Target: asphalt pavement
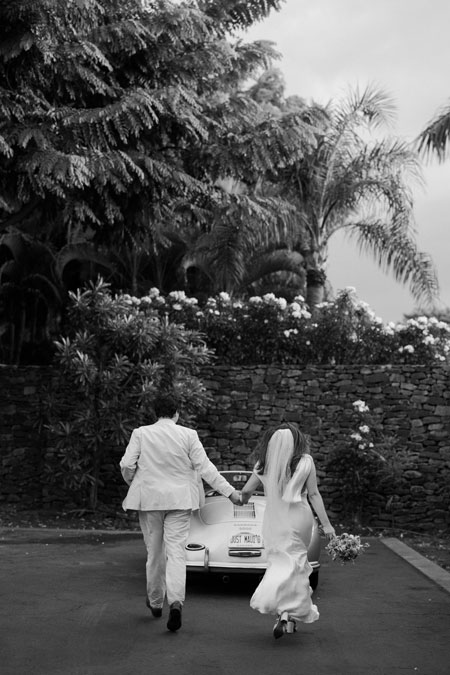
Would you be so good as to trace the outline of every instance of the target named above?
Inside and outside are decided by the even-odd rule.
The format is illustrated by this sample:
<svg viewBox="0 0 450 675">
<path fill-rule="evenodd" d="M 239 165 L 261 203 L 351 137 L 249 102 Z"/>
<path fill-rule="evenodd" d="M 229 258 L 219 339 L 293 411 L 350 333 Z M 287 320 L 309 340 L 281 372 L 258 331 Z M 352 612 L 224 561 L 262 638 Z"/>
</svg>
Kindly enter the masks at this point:
<svg viewBox="0 0 450 675">
<path fill-rule="evenodd" d="M 0 529 L 0 671 L 1 675 L 228 675 L 402 675 L 406 673 L 425 675 L 450 675 L 450 575 L 397 540 L 364 539 L 371 545 L 354 565 L 342 565 L 323 554 L 318 588 L 313 596 L 322 616 L 315 624 L 301 625 L 297 633 L 275 641 L 271 634 L 273 619 L 250 610 L 248 602 L 256 581 L 245 576 L 224 584 L 221 579 L 193 577 L 189 580 L 181 630 L 175 634 L 166 630 L 167 611 L 161 619 L 154 619 L 145 606 L 145 549 L 138 533 Z"/>
</svg>

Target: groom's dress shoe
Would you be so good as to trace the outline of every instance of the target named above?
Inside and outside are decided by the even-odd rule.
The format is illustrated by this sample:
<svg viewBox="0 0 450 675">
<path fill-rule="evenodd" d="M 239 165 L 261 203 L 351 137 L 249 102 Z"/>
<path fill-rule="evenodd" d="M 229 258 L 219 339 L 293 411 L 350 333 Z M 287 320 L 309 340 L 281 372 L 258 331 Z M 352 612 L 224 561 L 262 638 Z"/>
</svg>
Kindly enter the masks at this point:
<svg viewBox="0 0 450 675">
<path fill-rule="evenodd" d="M 150 610 L 152 614 L 155 618 L 160 618 L 162 615 L 162 608 L 158 607 L 152 607 L 148 598 L 146 598 L 146 604 L 147 606 Z"/>
<path fill-rule="evenodd" d="M 182 607 L 180 601 L 176 601 L 170 605 L 169 616 L 167 624 L 168 629 L 173 632 L 177 631 L 182 625 Z"/>
</svg>

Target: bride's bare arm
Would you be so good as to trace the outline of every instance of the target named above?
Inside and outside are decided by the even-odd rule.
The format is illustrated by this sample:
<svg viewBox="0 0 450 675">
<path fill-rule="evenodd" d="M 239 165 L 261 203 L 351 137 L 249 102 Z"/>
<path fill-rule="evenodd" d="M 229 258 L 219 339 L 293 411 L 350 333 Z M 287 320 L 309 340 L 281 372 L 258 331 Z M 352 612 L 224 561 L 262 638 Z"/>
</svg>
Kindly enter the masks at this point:
<svg viewBox="0 0 450 675">
<path fill-rule="evenodd" d="M 312 462 L 312 467 L 306 483 L 309 501 L 319 519 L 325 534 L 330 537 L 335 536 L 335 531 L 331 524 L 327 515 L 323 500 L 318 488 L 317 483 L 316 468 Z"/>
<path fill-rule="evenodd" d="M 246 504 L 249 500 L 255 490 L 261 485 L 261 481 L 259 479 L 256 474 L 253 473 L 248 480 L 241 492 L 241 498 L 242 504 Z"/>
</svg>

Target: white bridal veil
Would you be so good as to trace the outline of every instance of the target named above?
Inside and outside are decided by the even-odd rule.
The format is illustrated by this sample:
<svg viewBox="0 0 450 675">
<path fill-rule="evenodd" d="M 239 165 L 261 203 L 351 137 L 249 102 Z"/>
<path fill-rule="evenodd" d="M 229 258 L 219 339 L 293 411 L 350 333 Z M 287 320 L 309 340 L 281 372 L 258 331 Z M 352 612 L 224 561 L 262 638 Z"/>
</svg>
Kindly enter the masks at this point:
<svg viewBox="0 0 450 675">
<path fill-rule="evenodd" d="M 311 458 L 308 454 L 302 456 L 291 478 L 290 473 L 290 463 L 292 459 L 294 447 L 292 432 L 288 429 L 278 429 L 272 436 L 268 444 L 264 474 L 258 474 L 265 487 L 267 504 L 263 527 L 263 535 L 266 547 L 277 549 L 289 534 L 291 529 L 289 514 L 290 504 L 302 501 L 302 491 L 311 468 Z"/>
</svg>

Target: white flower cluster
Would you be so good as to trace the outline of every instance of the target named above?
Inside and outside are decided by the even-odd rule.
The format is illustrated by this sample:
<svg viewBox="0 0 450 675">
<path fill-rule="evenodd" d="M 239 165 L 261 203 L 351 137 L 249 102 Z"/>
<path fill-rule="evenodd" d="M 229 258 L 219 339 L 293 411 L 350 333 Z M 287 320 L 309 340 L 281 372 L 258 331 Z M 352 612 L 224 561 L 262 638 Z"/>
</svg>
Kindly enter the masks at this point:
<svg viewBox="0 0 450 675">
<path fill-rule="evenodd" d="M 413 329 L 421 334 L 421 340 L 422 344 L 433 347 L 437 361 L 447 361 L 450 355 L 450 324 L 444 321 L 440 321 L 435 317 L 420 316 L 415 319 L 409 319 L 404 325 L 400 324 L 397 327 L 397 332 L 400 333 Z M 413 346 L 409 344 L 398 350 L 411 354 L 415 351 Z"/>
<path fill-rule="evenodd" d="M 332 560 L 339 560 L 343 564 L 350 562 L 354 563 L 356 558 L 363 553 L 365 549 L 369 547 L 369 543 L 361 543 L 360 536 L 344 533 L 331 539 L 327 546 L 325 548 L 326 552 L 331 556 Z"/>
<path fill-rule="evenodd" d="M 369 412 L 369 407 L 365 402 L 361 400 L 358 400 L 353 402 L 353 406 L 357 412 L 362 413 Z"/>
<path fill-rule="evenodd" d="M 252 311 L 264 312 L 265 307 L 272 312 L 276 311 L 277 321 L 285 324 L 281 329 L 284 336 L 291 339 L 303 330 L 316 329 L 318 320 L 313 321 L 303 296 L 297 295 L 290 303 L 281 297 L 276 297 L 274 293 L 267 293 L 261 296 L 253 296 L 246 300 L 234 300 L 229 293 L 224 291 L 208 299 L 204 308 L 199 309 L 197 297 L 187 297 L 185 291 L 173 291 L 164 297 L 157 288 L 151 287 L 146 296 L 139 298 L 127 294 L 121 295 L 124 305 L 137 310 L 155 309 L 159 312 L 185 312 L 194 316 L 199 320 L 203 317 L 219 317 L 223 320 L 235 323 L 252 316 Z M 374 340 L 380 334 L 391 337 L 395 345 L 400 362 L 420 359 L 423 352 L 425 358 L 440 362 L 450 362 L 450 324 L 433 317 L 421 316 L 403 323 L 389 323 L 385 325 L 380 317 L 376 316 L 367 303 L 359 300 L 353 287 L 348 287 L 339 293 L 336 300 L 321 303 L 317 308 L 321 313 L 333 312 L 336 305 L 344 298 L 352 309 L 348 315 L 354 317 L 355 323 L 347 334 L 348 339 L 356 344 L 360 339 L 360 329 L 374 328 Z"/>
</svg>

